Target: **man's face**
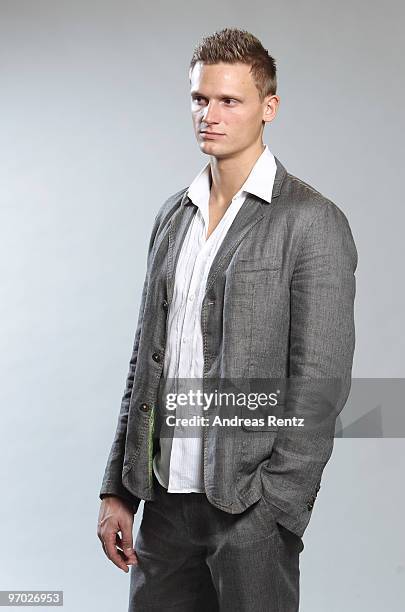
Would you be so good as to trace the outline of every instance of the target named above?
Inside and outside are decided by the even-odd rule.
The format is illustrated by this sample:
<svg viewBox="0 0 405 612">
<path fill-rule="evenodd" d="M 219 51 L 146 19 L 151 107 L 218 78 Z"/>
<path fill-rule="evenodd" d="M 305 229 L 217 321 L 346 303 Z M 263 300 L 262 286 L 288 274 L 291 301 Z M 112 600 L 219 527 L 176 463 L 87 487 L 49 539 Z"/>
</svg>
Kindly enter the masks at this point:
<svg viewBox="0 0 405 612">
<path fill-rule="evenodd" d="M 202 152 L 219 158 L 229 156 L 242 151 L 257 142 L 261 142 L 262 126 L 262 120 L 269 121 L 269 116 L 274 117 L 275 111 L 269 114 L 268 104 L 269 96 L 261 103 L 257 89 L 250 72 L 250 66 L 242 63 L 231 64 L 221 63 L 209 65 L 198 61 L 190 75 L 192 120 L 197 140 Z"/>
</svg>

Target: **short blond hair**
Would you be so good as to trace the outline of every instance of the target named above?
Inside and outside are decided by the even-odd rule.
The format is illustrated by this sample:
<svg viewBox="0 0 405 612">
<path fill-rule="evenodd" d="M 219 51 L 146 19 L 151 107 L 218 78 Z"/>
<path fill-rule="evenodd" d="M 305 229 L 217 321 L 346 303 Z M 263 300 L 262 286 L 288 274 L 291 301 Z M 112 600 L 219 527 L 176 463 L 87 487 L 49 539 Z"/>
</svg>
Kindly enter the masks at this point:
<svg viewBox="0 0 405 612">
<path fill-rule="evenodd" d="M 190 64 L 189 75 L 197 62 L 212 64 L 223 62 L 232 64 L 239 62 L 251 65 L 251 73 L 259 94 L 260 100 L 263 101 L 266 96 L 276 94 L 277 87 L 276 64 L 275 60 L 263 46 L 257 37 L 247 31 L 236 28 L 225 28 L 209 36 L 203 38 L 201 42 L 195 47 Z"/>
</svg>

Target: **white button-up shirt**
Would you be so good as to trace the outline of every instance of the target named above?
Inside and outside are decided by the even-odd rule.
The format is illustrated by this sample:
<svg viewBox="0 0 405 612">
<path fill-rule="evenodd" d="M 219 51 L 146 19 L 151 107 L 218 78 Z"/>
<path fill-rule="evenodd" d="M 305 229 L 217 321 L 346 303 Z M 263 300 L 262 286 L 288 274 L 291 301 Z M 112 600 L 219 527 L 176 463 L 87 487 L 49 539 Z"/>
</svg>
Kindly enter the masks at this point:
<svg viewBox="0 0 405 612">
<path fill-rule="evenodd" d="M 209 161 L 195 178 L 189 187 L 187 194 L 191 200 L 198 208 L 189 227 L 180 252 L 176 268 L 172 303 L 168 314 L 167 329 L 167 337 L 163 373 L 164 378 L 171 380 L 196 378 L 202 380 L 204 363 L 201 323 L 201 311 L 208 274 L 213 260 L 224 238 L 243 203 L 248 192 L 270 202 L 276 170 L 275 158 L 266 144 L 263 152 L 257 160 L 245 182 L 233 198 L 225 213 L 210 236 L 206 238 L 209 225 L 210 168 Z M 198 438 L 180 434 L 180 428 L 175 426 L 173 438 L 161 436 L 160 441 L 160 451 L 154 456 L 153 469 L 160 483 L 172 493 L 204 492 L 202 429 L 200 429 Z"/>
</svg>

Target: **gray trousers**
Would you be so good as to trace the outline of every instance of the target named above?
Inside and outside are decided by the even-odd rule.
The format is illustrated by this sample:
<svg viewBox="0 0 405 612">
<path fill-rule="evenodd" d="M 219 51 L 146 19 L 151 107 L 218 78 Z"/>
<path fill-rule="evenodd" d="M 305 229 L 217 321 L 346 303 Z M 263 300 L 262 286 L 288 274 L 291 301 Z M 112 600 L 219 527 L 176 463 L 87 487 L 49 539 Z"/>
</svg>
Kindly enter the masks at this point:
<svg viewBox="0 0 405 612">
<path fill-rule="evenodd" d="M 154 477 L 156 500 L 145 502 L 143 516 L 135 543 L 139 564 L 131 566 L 130 577 L 129 612 L 163 612 L 172 610 L 178 612 L 297 612 L 299 608 L 299 555 L 304 547 L 302 539 L 277 523 L 266 500 L 262 498 L 241 514 L 229 514 L 214 507 L 203 493 L 169 493 Z"/>
</svg>

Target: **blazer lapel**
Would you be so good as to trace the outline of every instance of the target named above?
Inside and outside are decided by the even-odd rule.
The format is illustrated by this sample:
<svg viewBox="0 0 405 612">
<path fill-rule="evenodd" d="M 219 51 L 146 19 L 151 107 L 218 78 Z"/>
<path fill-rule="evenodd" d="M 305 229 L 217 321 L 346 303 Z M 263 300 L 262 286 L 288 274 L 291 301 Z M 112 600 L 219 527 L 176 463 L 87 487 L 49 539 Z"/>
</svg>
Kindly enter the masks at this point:
<svg viewBox="0 0 405 612">
<path fill-rule="evenodd" d="M 221 244 L 212 263 L 207 279 L 206 292 L 209 290 L 222 266 L 227 259 L 228 254 L 235 250 L 238 245 L 249 231 L 256 223 L 260 222 L 263 217 L 270 212 L 274 199 L 278 197 L 280 193 L 282 183 L 286 174 L 286 170 L 279 160 L 275 156 L 275 161 L 277 167 L 273 185 L 271 204 L 252 194 L 248 194 L 243 204 L 230 227 Z"/>
<path fill-rule="evenodd" d="M 253 195 L 248 194 L 244 202 L 232 223 L 217 251 L 210 268 L 207 280 L 205 292 L 209 290 L 217 275 L 227 258 L 227 255 L 235 250 L 237 246 L 252 227 L 263 218 L 265 214 L 260 199 Z"/>
<path fill-rule="evenodd" d="M 167 298 L 170 304 L 172 297 L 174 288 L 175 272 L 176 267 L 181 248 L 187 231 L 192 220 L 198 208 L 188 198 L 185 192 L 182 198 L 178 209 L 171 218 L 169 226 L 168 237 L 167 273 Z M 192 205 L 186 205 L 187 201 Z"/>
<path fill-rule="evenodd" d="M 210 288 L 226 259 L 228 254 L 233 251 L 252 227 L 261 220 L 272 207 L 269 203 L 252 194 L 248 194 L 241 208 L 235 218 L 223 240 L 214 258 L 207 278 L 206 291 Z M 167 295 L 170 303 L 174 288 L 175 272 L 179 254 L 187 231 L 198 208 L 188 198 L 186 190 L 181 199 L 179 207 L 170 220 L 168 235 L 167 285 Z M 286 174 L 286 170 L 279 160 L 275 157 L 277 168 L 272 191 L 272 201 L 280 195 L 281 186 Z"/>
</svg>

